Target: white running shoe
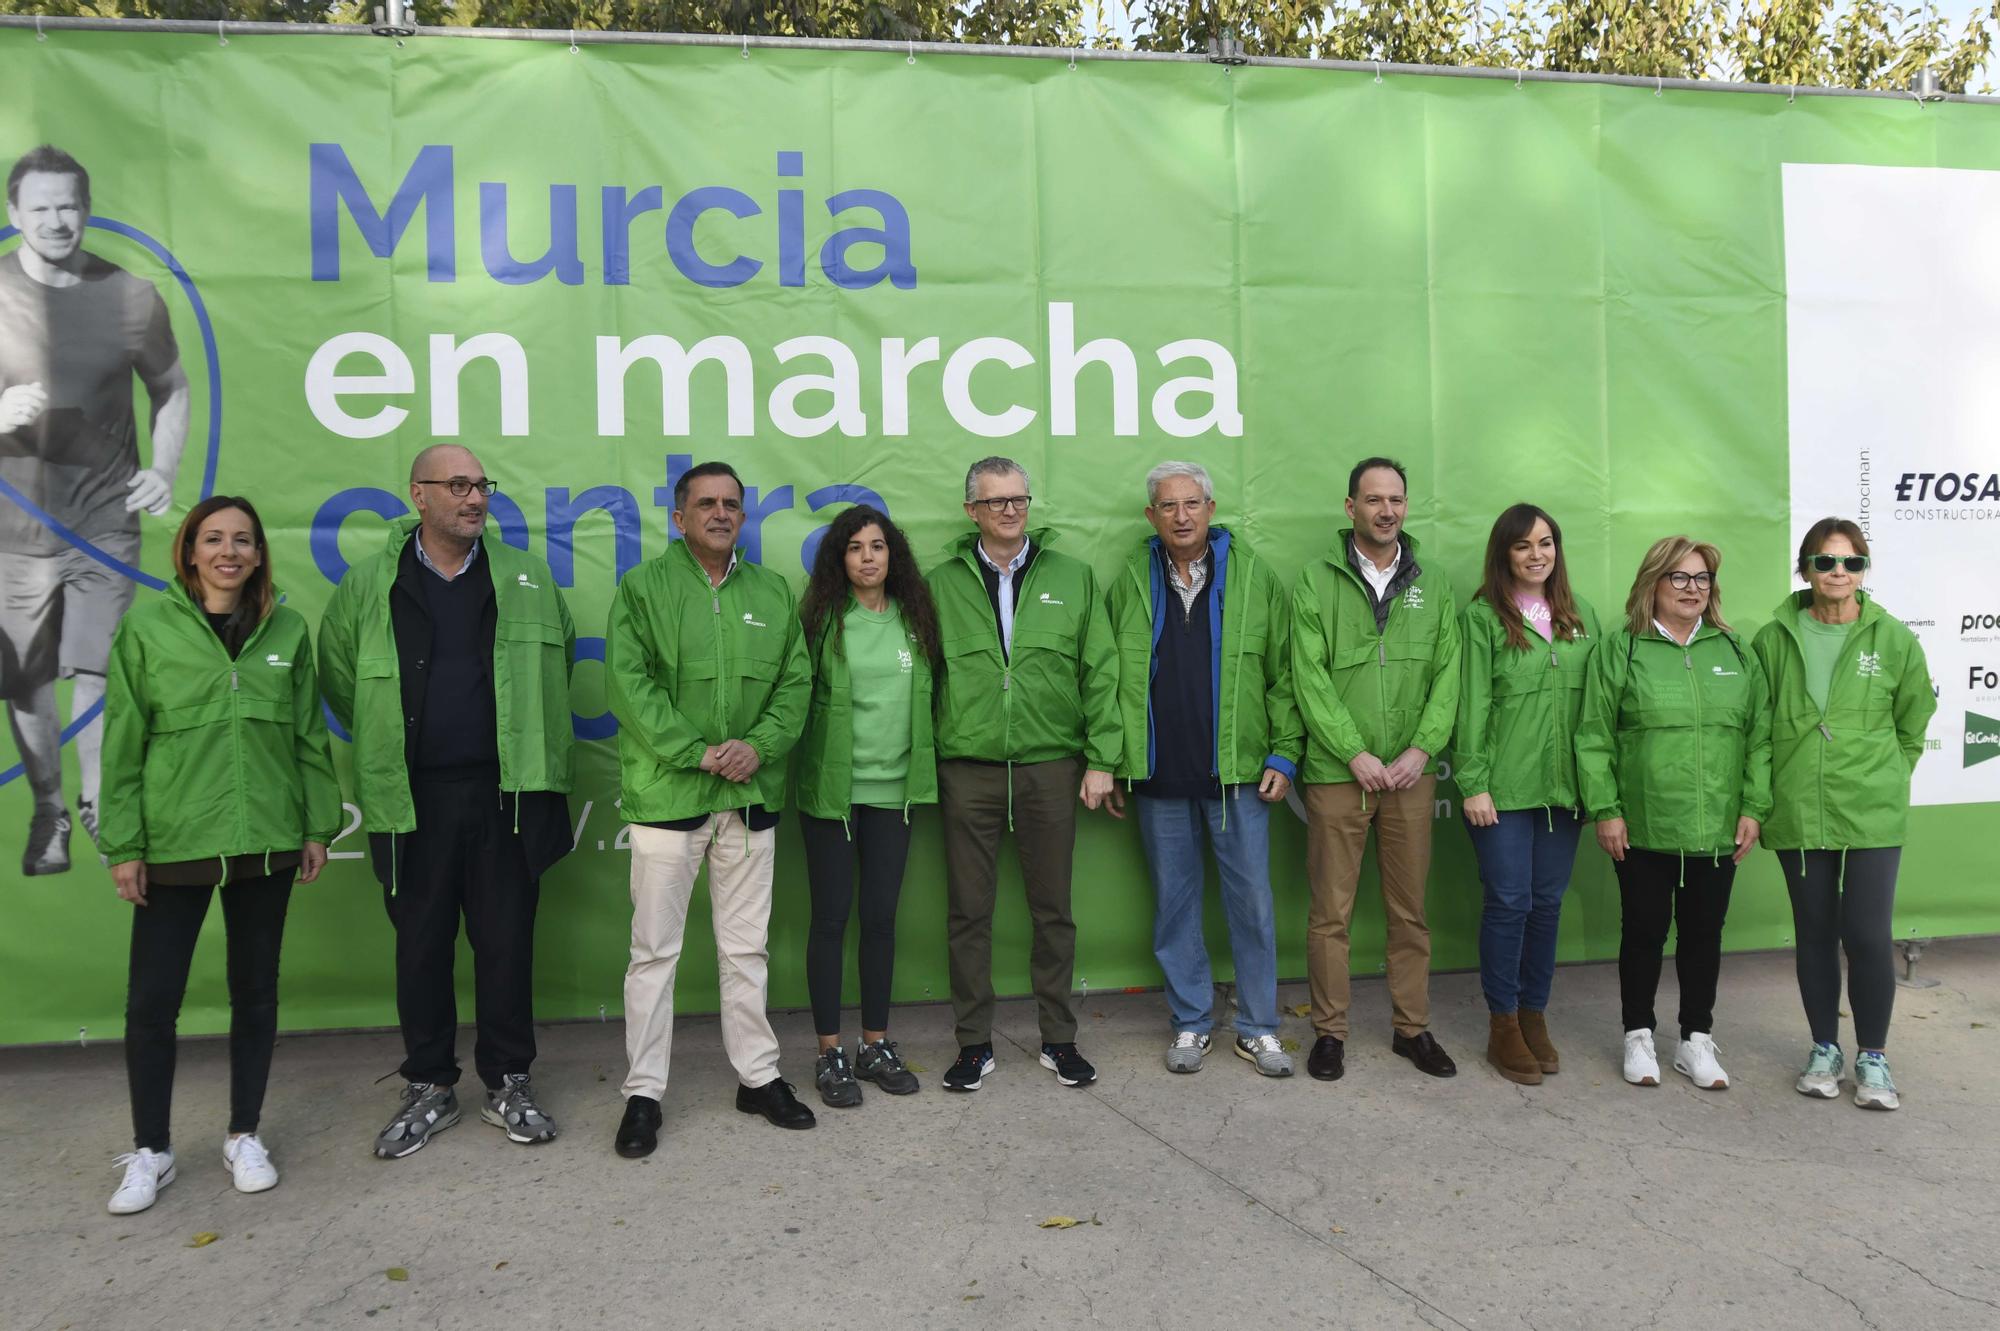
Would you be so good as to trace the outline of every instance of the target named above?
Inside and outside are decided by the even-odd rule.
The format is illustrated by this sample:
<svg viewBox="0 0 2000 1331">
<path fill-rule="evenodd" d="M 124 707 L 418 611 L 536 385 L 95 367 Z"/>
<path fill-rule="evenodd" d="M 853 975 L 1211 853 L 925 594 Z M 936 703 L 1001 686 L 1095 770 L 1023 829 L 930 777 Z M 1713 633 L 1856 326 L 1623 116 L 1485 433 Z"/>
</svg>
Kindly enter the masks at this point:
<svg viewBox="0 0 2000 1331">
<path fill-rule="evenodd" d="M 1839 1083 L 1843 1066 L 1843 1053 L 1837 1045 L 1816 1043 L 1809 1053 L 1807 1063 L 1795 1082 L 1795 1089 L 1801 1094 L 1816 1098 L 1833 1099 L 1839 1096 Z"/>
<path fill-rule="evenodd" d="M 1854 1067 L 1855 1092 L 1854 1099 L 1857 1106 L 1868 1109 L 1893 1111 L 1899 1107 L 1899 1097 L 1890 1074 L 1886 1057 L 1880 1053 L 1863 1053 L 1857 1057 Z"/>
<path fill-rule="evenodd" d="M 278 1181 L 278 1174 L 264 1146 L 254 1133 L 235 1137 L 226 1137 L 223 1152 L 224 1163 L 230 1169 L 236 1190 L 243 1193 L 258 1193 L 275 1187 Z"/>
<path fill-rule="evenodd" d="M 1641 1086 L 1656 1086 L 1660 1084 L 1660 1072 L 1654 1044 L 1653 1033 L 1648 1029 L 1626 1031 L 1624 1040 L 1623 1076 L 1628 1083 Z"/>
<path fill-rule="evenodd" d="M 123 1179 L 107 1205 L 112 1214 L 132 1214 L 144 1211 L 154 1204 L 159 1190 L 175 1180 L 175 1163 L 171 1150 L 157 1152 L 143 1148 L 134 1152 L 119 1155 L 113 1163 L 124 1167 Z"/>
<path fill-rule="evenodd" d="M 1696 1087 L 1711 1090 L 1727 1089 L 1729 1082 L 1728 1075 L 1718 1061 L 1718 1050 L 1710 1034 L 1696 1031 L 1689 1039 L 1681 1041 L 1674 1062 L 1675 1070 L 1687 1076 Z"/>
</svg>

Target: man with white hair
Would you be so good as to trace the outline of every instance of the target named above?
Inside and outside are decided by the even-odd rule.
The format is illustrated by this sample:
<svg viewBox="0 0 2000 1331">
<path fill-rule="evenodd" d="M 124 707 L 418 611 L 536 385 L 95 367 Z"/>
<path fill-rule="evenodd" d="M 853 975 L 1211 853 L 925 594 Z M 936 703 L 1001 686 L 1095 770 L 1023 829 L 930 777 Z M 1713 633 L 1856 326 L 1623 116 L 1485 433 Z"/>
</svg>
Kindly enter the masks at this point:
<svg viewBox="0 0 2000 1331">
<path fill-rule="evenodd" d="M 1054 533 L 1027 527 L 1031 483 L 1024 469 L 1012 459 L 991 456 L 974 463 L 966 475 L 965 510 L 977 528 L 952 544 L 948 558 L 928 574 L 947 660 L 936 704 L 935 736 L 940 803 L 946 842 L 949 966 L 959 1056 L 943 1079 L 947 1091 L 975 1092 L 993 1070 L 991 942 L 1000 837 L 1014 834 L 1033 928 L 1030 974 L 1038 1005 L 1042 1062 L 1064 1086 L 1088 1085 L 1097 1074 L 1076 1047 L 1076 1019 L 1069 1000 L 1076 952 L 1070 892 L 1077 800 L 1094 811 L 1109 798 L 1121 745 L 1116 713 L 1117 656 L 1091 566 L 1048 549 Z"/>
<path fill-rule="evenodd" d="M 1107 592 L 1108 612 L 1119 651 L 1119 714 L 1123 732 L 1121 776 L 1134 796 L 1142 841 L 1157 893 L 1154 949 L 1164 974 L 1173 1035 L 1164 1060 L 1173 1073 L 1199 1072 L 1212 1040 L 1214 987 L 1203 931 L 1204 841 L 1215 854 L 1234 961 L 1237 1009 L 1233 1050 L 1264 1076 L 1290 1077 L 1294 1066 L 1279 1040 L 1274 912 L 1268 869 L 1268 804 L 1285 800 L 1303 750 L 1303 732 L 1291 688 L 1288 590 L 1272 569 L 1226 527 L 1211 527 L 1215 506 L 1211 478 L 1200 465 L 1170 460 L 1148 473 L 1146 517 L 1157 534 L 1145 541 Z"/>
</svg>

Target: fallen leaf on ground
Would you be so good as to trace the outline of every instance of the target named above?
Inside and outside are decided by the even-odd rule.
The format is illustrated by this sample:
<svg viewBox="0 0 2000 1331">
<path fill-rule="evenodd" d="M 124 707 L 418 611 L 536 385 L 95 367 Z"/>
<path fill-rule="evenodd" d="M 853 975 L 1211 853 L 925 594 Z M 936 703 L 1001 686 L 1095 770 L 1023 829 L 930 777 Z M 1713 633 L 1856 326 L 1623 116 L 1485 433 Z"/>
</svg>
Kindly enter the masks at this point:
<svg viewBox="0 0 2000 1331">
<path fill-rule="evenodd" d="M 1081 1222 L 1074 1217 L 1057 1215 L 1049 1217 L 1039 1222 L 1038 1228 L 1049 1229 L 1066 1229 L 1078 1226 Z"/>
<path fill-rule="evenodd" d="M 494 1269 L 497 1271 L 507 1267 L 510 1263 L 506 1260 L 502 1260 L 495 1265 Z"/>
<path fill-rule="evenodd" d="M 1970 1027 L 1974 1029 L 1982 1029 L 1987 1028 L 1987 1023 L 1974 1021 L 1970 1023 Z"/>
<path fill-rule="evenodd" d="M 221 1236 L 216 1232 L 204 1231 L 194 1234 L 187 1246 L 194 1248 L 200 1248 L 205 1247 L 219 1240 Z"/>
<path fill-rule="evenodd" d="M 1286 1052 L 1297 1052 L 1301 1046 L 1299 1040 L 1288 1038 L 1280 1039 L 1281 1048 Z"/>
<path fill-rule="evenodd" d="M 1094 1212 L 1091 1217 L 1089 1223 L 1094 1226 L 1101 1226 L 1102 1223 L 1097 1213 Z"/>
<path fill-rule="evenodd" d="M 1302 1018 L 1308 1016 L 1310 1012 L 1310 1004 L 1302 1003 L 1288 1007 L 1284 1010 L 1292 1016 Z"/>
<path fill-rule="evenodd" d="M 409 1277 L 407 1269 L 400 1267 L 391 1267 L 386 1270 L 385 1275 L 388 1280 L 399 1282 L 407 1281 Z"/>
</svg>

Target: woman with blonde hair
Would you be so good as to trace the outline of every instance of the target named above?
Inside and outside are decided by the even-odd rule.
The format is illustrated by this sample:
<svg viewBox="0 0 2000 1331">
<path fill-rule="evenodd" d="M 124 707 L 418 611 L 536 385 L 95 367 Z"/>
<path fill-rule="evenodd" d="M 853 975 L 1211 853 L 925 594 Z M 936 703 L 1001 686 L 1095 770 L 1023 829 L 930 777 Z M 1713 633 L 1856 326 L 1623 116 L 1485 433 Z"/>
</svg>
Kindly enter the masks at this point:
<svg viewBox="0 0 2000 1331">
<path fill-rule="evenodd" d="M 1771 731 L 1770 704 L 1762 665 L 1723 620 L 1718 574 L 1722 556 L 1715 546 L 1676 535 L 1656 542 L 1642 560 L 1626 603 L 1626 623 L 1593 653 L 1575 743 L 1581 796 L 1601 847 L 1614 859 L 1623 908 L 1619 968 L 1624 1032 L 1623 1076 L 1634 1085 L 1658 1085 L 1660 1076 L 1653 1040 L 1654 1004 L 1669 925 L 1676 929 L 1680 1040 L 1673 1066 L 1699 1088 L 1719 1090 L 1729 1085 L 1712 1035 L 1722 933 L 1736 866 L 1754 847 L 1770 810 Z"/>
<path fill-rule="evenodd" d="M 277 602 L 262 525 L 249 500 L 218 495 L 195 506 L 173 543 L 174 582 L 125 617 L 112 644 L 106 699 L 100 844 L 120 898 L 134 905 L 124 1043 L 136 1141 L 108 1210 L 120 1215 L 143 1211 L 176 1176 L 169 1132 L 178 1018 L 201 925 L 218 886 L 226 925 L 231 1067 L 230 1122 L 221 1153 L 238 1191 L 259 1193 L 276 1185 L 277 1173 L 257 1132 L 277 1028 L 278 962 L 292 881 L 312 883 L 323 865 L 341 813 L 305 619 Z"/>
</svg>

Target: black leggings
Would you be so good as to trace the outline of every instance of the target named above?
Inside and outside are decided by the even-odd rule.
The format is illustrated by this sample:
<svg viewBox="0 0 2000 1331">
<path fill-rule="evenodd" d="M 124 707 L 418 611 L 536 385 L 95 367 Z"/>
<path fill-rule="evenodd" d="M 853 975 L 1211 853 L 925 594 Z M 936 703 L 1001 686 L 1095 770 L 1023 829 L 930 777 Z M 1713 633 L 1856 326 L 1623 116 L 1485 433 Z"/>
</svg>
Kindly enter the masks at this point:
<svg viewBox="0 0 2000 1331">
<path fill-rule="evenodd" d="M 1654 1004 L 1670 923 L 1675 933 L 1675 967 L 1680 987 L 1679 1022 L 1683 1041 L 1695 1033 L 1712 1033 L 1721 954 L 1721 937 L 1736 868 L 1729 855 L 1682 854 L 1632 848 L 1614 866 L 1621 891 L 1622 917 L 1619 970 L 1624 1030 L 1652 1030 L 1656 1023 Z"/>
<path fill-rule="evenodd" d="M 1900 847 L 1846 850 L 1777 851 L 1791 899 L 1797 941 L 1796 962 L 1798 984 L 1814 1042 L 1838 1044 L 1841 988 L 1840 954 L 1844 947 L 1847 960 L 1847 987 L 1859 1049 L 1884 1049 L 1894 1003 L 1895 969 L 1892 947 L 1892 918 Z"/>
<path fill-rule="evenodd" d="M 177 1021 L 199 935 L 214 887 L 148 885 L 146 906 L 134 906 L 124 1041 L 136 1149 L 166 1150 L 170 1144 L 170 1114 L 176 1062 Z M 277 1032 L 279 958 L 294 869 L 270 875 L 239 880 L 220 888 L 226 932 L 226 968 L 230 1001 L 231 1133 L 254 1132 L 258 1126 Z"/>
<path fill-rule="evenodd" d="M 895 949 L 895 919 L 910 841 L 910 829 L 901 810 L 854 805 L 849 819 L 852 841 L 841 821 L 801 816 L 811 900 L 811 923 L 807 949 L 807 980 L 817 1034 L 839 1035 L 845 930 L 855 896 L 857 854 L 859 865 L 859 971 L 863 1030 L 881 1031 L 887 1028 Z"/>
</svg>

